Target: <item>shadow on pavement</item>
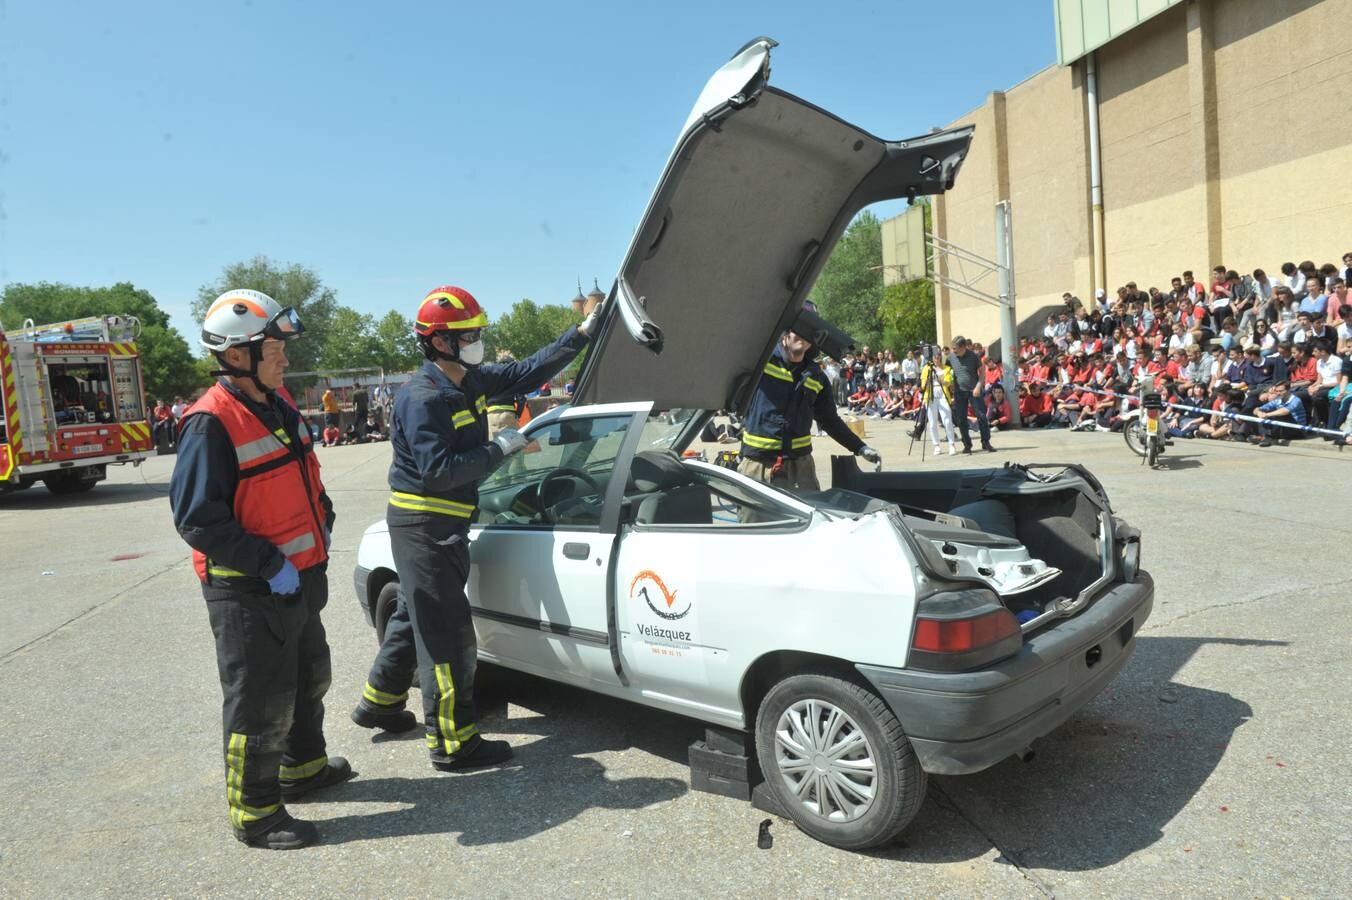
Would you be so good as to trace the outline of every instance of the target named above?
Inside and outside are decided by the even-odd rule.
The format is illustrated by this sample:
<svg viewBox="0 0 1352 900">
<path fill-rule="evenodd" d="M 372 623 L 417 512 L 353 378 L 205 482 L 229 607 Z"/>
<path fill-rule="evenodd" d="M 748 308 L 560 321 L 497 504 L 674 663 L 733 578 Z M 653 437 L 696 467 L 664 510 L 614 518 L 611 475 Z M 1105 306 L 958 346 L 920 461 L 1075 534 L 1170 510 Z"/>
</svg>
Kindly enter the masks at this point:
<svg viewBox="0 0 1352 900">
<path fill-rule="evenodd" d="M 1219 765 L 1235 731 L 1252 717 L 1250 705 L 1226 693 L 1173 683 L 1169 680 L 1203 646 L 1228 646 L 1246 654 L 1286 644 L 1274 641 L 1140 636 L 1134 659 L 1103 694 L 1065 724 L 1033 746 L 1038 755 L 1028 764 L 1012 759 L 972 776 L 933 778 L 924 811 L 903 835 L 904 843 L 878 851 L 873 855 L 916 863 L 962 861 L 985 853 L 993 843 L 1007 860 L 1022 867 L 1072 871 L 1092 870 L 1112 865 L 1158 841 L 1167 825 L 1190 801 Z M 990 842 L 973 841 L 968 828 L 976 829 Z"/>
<path fill-rule="evenodd" d="M 485 667 L 483 683 L 475 686 L 485 736 L 540 735 L 538 740 L 523 744 L 514 742 L 515 756 L 505 768 L 442 775 L 429 768 L 423 778 L 358 778 L 331 791 L 325 801 L 403 803 L 408 807 L 388 812 L 340 817 L 321 823 L 325 845 L 410 835 L 456 833 L 461 845 L 486 845 L 520 840 L 572 820 L 589 808 L 637 809 L 680 797 L 689 791 L 687 779 L 642 777 L 611 780 L 604 765 L 585 754 L 635 748 L 672 761 L 686 762 L 689 744 L 702 734 L 702 726 L 690 720 L 494 667 Z M 407 751 L 425 760 L 421 729 L 414 729 Z M 523 718 L 506 718 L 507 700 L 537 714 Z M 409 707 L 419 710 L 420 702 L 415 689 Z"/>
<path fill-rule="evenodd" d="M 168 497 L 169 488 L 167 483 L 138 482 L 113 484 L 99 483 L 87 492 L 62 495 L 54 495 L 39 483 L 23 491 L 0 493 L 0 510 L 37 510 L 82 508 L 138 502 L 159 497 Z"/>
</svg>

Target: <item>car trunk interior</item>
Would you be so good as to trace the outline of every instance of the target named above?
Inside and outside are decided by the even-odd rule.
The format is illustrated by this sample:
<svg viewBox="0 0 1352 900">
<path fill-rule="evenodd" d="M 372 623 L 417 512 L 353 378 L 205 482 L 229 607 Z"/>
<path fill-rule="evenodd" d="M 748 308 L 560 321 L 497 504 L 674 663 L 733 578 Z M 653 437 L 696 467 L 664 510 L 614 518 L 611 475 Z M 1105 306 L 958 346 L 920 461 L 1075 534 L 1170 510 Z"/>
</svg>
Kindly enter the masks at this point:
<svg viewBox="0 0 1352 900">
<path fill-rule="evenodd" d="M 1075 598 L 1103 574 L 1098 540 L 1099 507 L 1079 489 L 1079 479 L 1061 489 L 1031 479 L 1019 469 L 998 468 L 931 472 L 861 472 L 854 457 L 835 456 L 832 467 L 832 485 L 897 504 L 905 516 L 947 524 L 963 524 L 951 518 L 955 516 L 983 532 L 1020 541 L 1032 557 L 1062 571 L 1055 578 L 1029 590 L 1001 597 L 1011 610 L 1043 612 L 1052 601 Z"/>
</svg>

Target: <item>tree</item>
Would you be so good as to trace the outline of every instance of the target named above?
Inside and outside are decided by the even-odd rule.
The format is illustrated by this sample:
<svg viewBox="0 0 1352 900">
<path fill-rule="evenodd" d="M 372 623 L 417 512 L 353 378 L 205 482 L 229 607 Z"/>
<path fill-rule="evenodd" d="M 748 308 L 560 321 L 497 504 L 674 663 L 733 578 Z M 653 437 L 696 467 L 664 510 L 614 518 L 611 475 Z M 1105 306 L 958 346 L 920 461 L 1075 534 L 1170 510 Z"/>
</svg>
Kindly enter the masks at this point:
<svg viewBox="0 0 1352 900">
<path fill-rule="evenodd" d="M 187 396 L 205 384 L 195 366 L 187 343 L 180 333 L 169 325 L 169 315 L 160 308 L 153 295 L 126 282 L 98 288 L 44 282 L 35 284 L 12 284 L 5 287 L 0 302 L 0 321 L 15 327 L 28 317 L 40 325 L 93 316 L 116 315 L 134 315 L 142 325 L 136 344 L 141 358 L 146 392 L 149 398 Z"/>
<path fill-rule="evenodd" d="M 412 372 L 421 362 L 423 357 L 414 338 L 412 321 L 396 310 L 391 310 L 375 325 L 375 334 L 381 366 L 388 372 Z"/>
<path fill-rule="evenodd" d="M 321 354 L 318 361 L 318 368 L 335 370 L 375 367 L 379 367 L 382 361 L 379 342 L 375 332 L 375 320 L 370 314 L 363 314 L 344 306 L 338 306 L 334 311 L 328 328 L 324 336 Z"/>
<path fill-rule="evenodd" d="M 195 320 L 200 323 L 211 303 L 221 294 L 230 289 L 253 289 L 269 295 L 283 307 L 292 307 L 299 314 L 306 336 L 289 344 L 287 352 L 291 370 L 299 372 L 316 370 L 324 353 L 329 331 L 338 308 L 335 292 L 324 285 L 313 270 L 298 264 L 280 264 L 262 255 L 226 266 L 219 280 L 202 286 L 191 310 Z"/>
<path fill-rule="evenodd" d="M 883 324 L 883 336 L 882 345 L 899 353 L 915 347 L 922 342 L 933 343 L 936 339 L 935 296 L 933 283 L 925 279 L 917 279 L 887 286 L 884 291 L 880 317 Z"/>
<path fill-rule="evenodd" d="M 883 324 L 880 314 L 883 297 L 881 223 L 872 212 L 865 210 L 858 215 L 848 227 L 823 268 L 812 291 L 812 297 L 821 315 L 851 335 L 859 346 L 879 347 L 883 336 Z"/>
<path fill-rule="evenodd" d="M 487 332 L 487 358 L 492 359 L 499 350 L 507 350 L 517 359 L 524 359 L 555 340 L 570 327 L 581 322 L 581 317 L 569 307 L 558 305 L 539 306 L 529 299 L 523 299 L 514 304 L 510 311 L 493 321 Z"/>
</svg>

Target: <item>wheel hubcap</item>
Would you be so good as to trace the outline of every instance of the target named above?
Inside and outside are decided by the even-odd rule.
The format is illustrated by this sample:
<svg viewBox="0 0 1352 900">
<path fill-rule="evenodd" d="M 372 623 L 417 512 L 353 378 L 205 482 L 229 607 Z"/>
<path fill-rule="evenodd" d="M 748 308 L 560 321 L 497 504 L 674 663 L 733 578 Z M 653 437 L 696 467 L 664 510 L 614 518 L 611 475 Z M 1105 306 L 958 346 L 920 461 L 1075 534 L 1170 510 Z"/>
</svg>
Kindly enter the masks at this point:
<svg viewBox="0 0 1352 900">
<path fill-rule="evenodd" d="M 792 796 L 812 814 L 833 822 L 852 821 L 865 814 L 873 803 L 877 775 L 874 751 L 865 734 L 851 717 L 835 705 L 823 700 L 807 699 L 793 704 L 782 713 L 776 725 L 775 757 L 780 776 Z"/>
</svg>

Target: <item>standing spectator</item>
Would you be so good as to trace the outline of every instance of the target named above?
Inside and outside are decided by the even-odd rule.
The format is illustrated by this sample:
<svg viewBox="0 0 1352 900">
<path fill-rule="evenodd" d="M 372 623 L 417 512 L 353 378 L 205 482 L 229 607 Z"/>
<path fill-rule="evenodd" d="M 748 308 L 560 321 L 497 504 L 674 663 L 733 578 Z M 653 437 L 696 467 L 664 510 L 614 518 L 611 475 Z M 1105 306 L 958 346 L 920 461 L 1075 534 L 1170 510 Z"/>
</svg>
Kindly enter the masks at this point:
<svg viewBox="0 0 1352 900">
<path fill-rule="evenodd" d="M 369 410 L 369 394 L 359 382 L 354 384 L 354 389 L 351 396 L 354 407 L 354 420 L 355 434 L 358 440 L 364 438 Z"/>
<path fill-rule="evenodd" d="M 992 453 L 995 449 L 990 442 L 990 430 L 982 405 L 974 405 L 973 401 L 981 401 L 984 389 L 984 385 L 980 375 L 980 358 L 970 350 L 966 338 L 962 336 L 955 336 L 953 346 L 953 351 L 947 362 L 953 373 L 953 416 L 960 431 L 965 453 L 971 454 L 972 445 L 967 416 L 969 407 L 975 410 L 982 449 Z"/>
<path fill-rule="evenodd" d="M 916 351 L 912 350 L 908 350 L 905 357 L 901 365 L 902 378 L 904 383 L 914 383 L 919 380 L 920 366 Z"/>
<path fill-rule="evenodd" d="M 949 456 L 956 454 L 953 425 L 953 410 L 950 402 L 953 396 L 954 373 L 946 361 L 942 351 L 936 348 L 931 359 L 923 368 L 920 375 L 922 402 L 925 406 L 930 440 L 933 445 L 933 452 L 936 456 L 940 453 L 939 428 L 942 423 L 947 440 Z"/>
<path fill-rule="evenodd" d="M 321 403 L 326 431 L 330 427 L 334 428 L 336 433 L 339 425 L 339 409 L 337 400 L 331 387 L 326 387 L 321 399 Z"/>
<path fill-rule="evenodd" d="M 884 351 L 883 358 L 883 371 L 884 377 L 889 387 L 898 387 L 902 382 L 902 377 L 900 373 L 901 366 L 893 351 L 889 349 Z"/>
<path fill-rule="evenodd" d="M 175 426 L 171 411 L 162 399 L 156 399 L 152 412 L 154 441 L 157 446 L 161 444 L 172 447 L 174 443 L 175 433 Z"/>
<path fill-rule="evenodd" d="M 169 408 L 173 419 L 175 433 L 175 441 L 176 443 L 177 428 L 189 406 L 181 396 L 176 398 L 174 404 Z"/>
</svg>

